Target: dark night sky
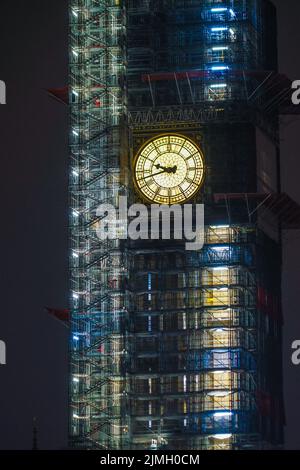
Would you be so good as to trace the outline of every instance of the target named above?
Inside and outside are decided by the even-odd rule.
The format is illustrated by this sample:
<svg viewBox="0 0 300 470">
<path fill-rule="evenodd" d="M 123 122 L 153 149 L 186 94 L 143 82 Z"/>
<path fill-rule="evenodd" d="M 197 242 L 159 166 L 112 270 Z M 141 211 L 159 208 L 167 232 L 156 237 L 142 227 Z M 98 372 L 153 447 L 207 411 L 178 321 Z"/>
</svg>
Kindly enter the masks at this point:
<svg viewBox="0 0 300 470">
<path fill-rule="evenodd" d="M 41 449 L 55 449 L 65 447 L 67 440 L 67 330 L 43 311 L 44 305 L 67 307 L 67 109 L 50 98 L 44 90 L 51 87 L 63 87 L 67 82 L 67 0 L 18 0 L 14 2 L 2 0 L 0 23 L 0 79 L 6 81 L 8 105 L 0 107 L 1 203 L 1 293 L 0 338 L 6 341 L 8 350 L 8 366 L 0 368 L 0 449 L 30 449 L 32 440 L 32 417 L 37 415 L 39 424 L 39 445 Z M 300 338 L 300 323 L 298 303 L 300 266 L 300 232 L 285 235 L 284 264 L 284 294 L 285 336 L 284 352 L 286 409 L 287 413 L 286 448 L 300 449 L 300 435 L 297 428 L 300 418 L 300 367 L 290 366 L 290 345 L 292 340 Z M 295 79 L 300 79 L 300 60 L 298 49 L 300 42 L 300 0 L 273 0 L 278 7 L 280 71 Z M 300 203 L 298 136 L 300 132 L 300 120 L 285 119 L 282 135 L 282 167 L 283 189 Z"/>
</svg>

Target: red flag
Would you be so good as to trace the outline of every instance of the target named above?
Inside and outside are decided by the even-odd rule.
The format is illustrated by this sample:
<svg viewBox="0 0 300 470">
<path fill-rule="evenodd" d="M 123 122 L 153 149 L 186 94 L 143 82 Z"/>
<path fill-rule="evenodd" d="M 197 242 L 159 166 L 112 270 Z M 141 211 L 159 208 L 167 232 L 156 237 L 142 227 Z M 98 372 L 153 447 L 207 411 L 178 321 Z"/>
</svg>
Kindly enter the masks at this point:
<svg viewBox="0 0 300 470">
<path fill-rule="evenodd" d="M 58 319 L 60 321 L 68 325 L 70 320 L 70 311 L 67 309 L 56 309 L 48 307 L 46 307 L 47 312 L 51 315 Z"/>
</svg>

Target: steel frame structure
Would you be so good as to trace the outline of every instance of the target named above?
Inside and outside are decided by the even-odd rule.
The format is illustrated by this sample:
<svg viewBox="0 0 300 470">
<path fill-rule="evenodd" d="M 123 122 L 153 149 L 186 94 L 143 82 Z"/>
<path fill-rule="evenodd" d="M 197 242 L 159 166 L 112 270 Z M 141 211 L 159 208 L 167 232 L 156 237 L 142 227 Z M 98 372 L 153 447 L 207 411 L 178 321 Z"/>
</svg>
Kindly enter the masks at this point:
<svg viewBox="0 0 300 470">
<path fill-rule="evenodd" d="M 124 145 L 126 129 L 126 93 L 125 86 L 126 64 L 125 36 L 126 16 L 124 8 L 116 0 L 70 0 L 70 120 L 71 134 L 70 138 L 71 160 L 70 203 L 71 212 L 70 217 L 71 334 L 70 343 L 71 366 L 70 389 L 71 416 L 70 421 L 71 445 L 80 448 L 112 448 L 119 449 L 126 447 L 128 438 L 128 416 L 125 411 L 127 406 L 127 381 L 124 366 L 126 358 L 126 326 L 128 314 L 128 305 L 125 279 L 127 274 L 126 250 L 119 240 L 100 241 L 96 234 L 96 229 L 101 220 L 95 213 L 99 204 L 116 204 L 120 195 L 126 195 L 126 184 L 121 172 L 122 151 L 126 152 Z"/>
<path fill-rule="evenodd" d="M 251 222 L 214 217 L 214 222 L 207 222 L 205 246 L 199 253 L 185 252 L 183 243 L 146 243 L 112 240 L 100 241 L 95 232 L 102 219 L 95 214 L 99 205 L 111 203 L 117 208 L 120 195 L 127 195 L 132 202 L 136 199 L 131 183 L 129 159 L 145 139 L 161 130 L 172 132 L 180 130 L 198 137 L 205 127 L 214 136 L 214 126 L 226 134 L 225 124 L 246 124 L 262 128 L 278 145 L 278 117 L 264 115 L 259 92 L 261 80 L 248 71 L 261 69 L 264 65 L 263 49 L 262 0 L 87 0 L 70 0 L 70 147 L 71 151 L 70 210 L 70 297 L 71 323 L 70 350 L 70 442 L 73 447 L 88 449 L 239 449 L 272 447 L 260 415 L 270 417 L 269 395 L 264 380 L 264 346 L 268 329 L 280 327 L 280 319 L 271 317 L 266 291 L 278 288 L 277 278 L 262 288 L 268 270 L 260 247 L 261 234 L 255 216 Z M 166 46 L 159 43 L 157 32 L 165 23 L 167 17 Z M 217 213 L 210 189 L 203 196 L 205 202 Z M 213 61 L 213 55 L 219 46 L 228 51 Z M 191 55 L 199 48 L 196 66 Z M 227 90 L 213 96 L 218 86 Z M 238 70 L 245 71 L 237 81 Z"/>
<path fill-rule="evenodd" d="M 132 323 L 135 335 L 134 348 L 131 352 L 131 414 L 132 448 L 137 449 L 149 448 L 149 443 L 154 448 L 200 449 L 204 450 L 242 448 L 248 434 L 248 446 L 258 446 L 259 434 L 255 425 L 255 416 L 257 412 L 256 392 L 259 388 L 257 370 L 257 327 L 255 262 L 251 254 L 256 242 L 256 229 L 254 225 L 242 226 L 228 226 L 207 226 L 205 247 L 199 254 L 188 254 L 177 246 L 164 248 L 142 247 L 135 253 L 131 278 L 131 288 L 133 295 Z"/>
</svg>

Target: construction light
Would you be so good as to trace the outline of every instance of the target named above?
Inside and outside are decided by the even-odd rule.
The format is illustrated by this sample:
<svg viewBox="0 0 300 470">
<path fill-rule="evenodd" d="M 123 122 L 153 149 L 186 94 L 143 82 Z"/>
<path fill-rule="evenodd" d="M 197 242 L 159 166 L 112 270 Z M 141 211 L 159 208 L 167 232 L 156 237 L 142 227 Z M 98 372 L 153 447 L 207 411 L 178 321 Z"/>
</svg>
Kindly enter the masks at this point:
<svg viewBox="0 0 300 470">
<path fill-rule="evenodd" d="M 210 391 L 212 392 L 208 392 L 208 396 L 222 397 L 226 397 L 226 396 L 230 395 L 230 392 L 214 391 Z"/>
<path fill-rule="evenodd" d="M 221 84 L 212 84 L 210 87 L 214 89 L 219 89 L 228 87 L 227 86 L 227 84 L 223 83 L 224 84 L 219 83 Z"/>
<path fill-rule="evenodd" d="M 211 49 L 214 51 L 219 51 L 228 50 L 228 47 L 226 46 L 216 46 Z"/>
<path fill-rule="evenodd" d="M 233 415 L 234 414 L 230 411 L 231 412 L 216 412 L 214 413 L 214 417 L 217 418 L 229 417 Z"/>
<path fill-rule="evenodd" d="M 217 8 L 211 8 L 211 12 L 217 13 L 218 12 L 224 12 L 228 10 L 228 8 L 224 7 L 219 7 Z"/>
<path fill-rule="evenodd" d="M 211 67 L 211 70 L 214 71 L 224 71 L 229 69 L 229 67 L 227 66 L 215 66 Z"/>
<path fill-rule="evenodd" d="M 232 436 L 232 434 L 216 434 L 212 436 L 214 438 L 220 440 L 230 439 Z"/>
<path fill-rule="evenodd" d="M 211 28 L 212 33 L 213 32 L 226 31 L 228 30 L 228 27 L 215 27 Z"/>
</svg>

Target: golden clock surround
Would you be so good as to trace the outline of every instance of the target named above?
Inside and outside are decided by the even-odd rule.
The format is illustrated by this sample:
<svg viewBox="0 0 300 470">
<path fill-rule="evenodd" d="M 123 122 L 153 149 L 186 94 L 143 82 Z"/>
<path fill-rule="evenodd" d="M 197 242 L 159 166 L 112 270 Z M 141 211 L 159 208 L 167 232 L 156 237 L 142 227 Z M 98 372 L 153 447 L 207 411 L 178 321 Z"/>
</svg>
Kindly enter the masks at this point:
<svg viewBox="0 0 300 470">
<path fill-rule="evenodd" d="M 145 142 L 140 147 L 133 160 L 132 168 L 134 187 L 140 198 L 145 202 L 155 204 L 169 205 L 186 203 L 196 196 L 203 185 L 205 177 L 205 162 L 202 150 L 196 142 L 190 136 L 172 132 L 154 135 Z M 177 162 L 180 159 L 185 161 L 193 157 L 194 163 L 198 158 L 199 167 L 195 166 L 195 176 L 189 185 L 193 186 L 193 190 L 190 189 L 189 194 L 181 190 L 181 197 L 171 196 L 155 197 L 149 196 L 149 190 L 147 195 L 138 182 L 145 178 L 138 178 L 137 174 L 142 172 L 137 166 L 140 158 L 145 158 L 143 152 L 152 145 L 157 148 L 155 143 L 164 138 L 169 138 L 169 141 L 168 145 L 178 145 L 178 142 L 170 142 L 171 137 L 183 141 L 180 151 L 184 148 L 186 150 L 185 143 L 196 151 L 186 158 L 178 152 L 174 151 L 168 151 L 163 154 L 157 152 L 157 156 L 153 160 L 153 168 L 156 161 L 163 155 L 169 154 L 169 161 L 171 155 L 177 155 Z M 186 174 L 181 183 L 176 185 L 176 188 L 189 179 L 187 176 L 188 172 L 193 168 L 187 166 Z M 146 177 L 147 178 L 159 177 L 159 168 L 155 165 L 157 173 L 156 175 L 152 174 Z M 172 169 L 168 167 L 168 174 L 173 173 Z M 164 190 L 171 189 L 167 185 Z M 161 171 L 161 176 L 165 176 L 163 171 Z M 156 183 L 157 187 L 164 187 Z M 161 168 L 165 168 L 161 165 L 157 165 Z M 181 171 L 182 169 L 182 161 L 181 164 Z M 176 174 L 177 172 L 177 165 L 176 167 Z M 168 203 L 166 200 L 168 197 Z"/>
</svg>

